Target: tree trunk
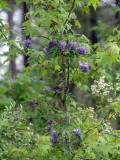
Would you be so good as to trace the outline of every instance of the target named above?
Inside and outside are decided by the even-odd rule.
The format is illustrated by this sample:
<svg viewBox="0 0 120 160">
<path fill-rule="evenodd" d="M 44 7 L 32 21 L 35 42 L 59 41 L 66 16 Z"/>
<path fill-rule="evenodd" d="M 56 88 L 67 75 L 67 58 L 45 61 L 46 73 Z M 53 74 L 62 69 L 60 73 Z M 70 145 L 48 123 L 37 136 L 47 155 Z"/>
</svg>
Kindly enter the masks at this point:
<svg viewBox="0 0 120 160">
<path fill-rule="evenodd" d="M 119 30 L 120 28 L 120 13 L 118 12 L 117 11 L 115 17 L 117 22 L 116 23 Z M 120 0 L 116 0 L 116 6 L 119 7 L 120 7 Z"/>
<path fill-rule="evenodd" d="M 93 7 L 91 7 L 90 10 L 90 17 L 91 15 L 90 19 L 91 27 L 93 27 L 97 25 L 97 16 L 95 11 Z M 93 31 L 91 31 L 90 39 L 91 39 L 92 44 L 94 44 L 98 42 L 96 33 L 93 29 Z"/>
<path fill-rule="evenodd" d="M 23 1 L 22 6 L 22 10 L 23 14 L 22 12 L 23 17 L 22 15 L 23 19 L 22 17 L 22 23 L 23 23 L 27 20 L 29 19 L 25 19 L 25 16 L 27 12 L 28 14 L 28 9 L 25 1 L 24 3 Z M 25 33 L 25 26 L 23 26 L 22 29 L 23 40 L 30 38 L 30 35 L 26 36 Z M 24 55 L 24 66 L 27 67 L 29 66 L 28 61 L 29 56 Z"/>
<path fill-rule="evenodd" d="M 14 24 L 13 19 L 14 9 L 14 5 L 12 1 L 7 2 L 9 3 L 9 8 L 10 6 L 11 10 L 12 11 L 8 12 L 8 21 L 10 29 L 9 33 L 9 37 L 11 40 L 14 36 L 12 32 Z M 11 56 L 11 59 L 9 65 L 9 69 L 11 73 L 11 77 L 12 77 L 16 76 L 17 72 L 16 69 L 16 65 L 15 60 L 12 60 L 13 56 Z M 13 48 L 11 47 L 8 49 L 10 50 Z"/>
</svg>

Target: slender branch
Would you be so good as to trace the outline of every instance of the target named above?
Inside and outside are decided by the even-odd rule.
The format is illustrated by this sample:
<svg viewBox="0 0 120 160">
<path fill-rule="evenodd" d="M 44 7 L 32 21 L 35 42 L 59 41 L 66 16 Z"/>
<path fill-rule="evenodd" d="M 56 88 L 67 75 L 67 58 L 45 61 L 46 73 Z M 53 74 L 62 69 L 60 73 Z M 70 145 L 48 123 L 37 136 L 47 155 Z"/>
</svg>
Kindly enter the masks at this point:
<svg viewBox="0 0 120 160">
<path fill-rule="evenodd" d="M 54 111 L 55 111 L 52 107 L 51 108 L 49 104 L 46 99 L 45 101 L 50 109 Z"/>
<path fill-rule="evenodd" d="M 68 72 L 67 81 L 66 92 L 68 93 L 70 88 L 69 87 L 69 66 L 70 68 L 69 64 L 70 66 L 69 62 L 69 58 L 68 61 Z"/>
<path fill-rule="evenodd" d="M 64 86 L 63 90 L 64 88 L 64 94 L 63 103 L 63 107 L 66 111 L 66 101 L 65 103 L 66 99 L 66 77 L 65 64 L 65 58 L 63 54 L 62 55 L 62 59 L 63 73 L 63 88 Z"/>
<path fill-rule="evenodd" d="M 104 121 L 112 111 L 113 110 L 110 110 L 100 123 L 100 125 L 102 125 Z M 85 133 L 85 134 L 89 133 L 92 129 L 90 129 L 86 132 Z M 101 131 L 100 129 L 99 133 Z M 97 128 L 96 126 L 95 128 Z"/>
<path fill-rule="evenodd" d="M 14 45 L 11 46 L 17 49 L 22 53 L 24 54 L 26 52 L 23 51 L 18 47 Z M 9 42 L 11 41 L 6 37 L 7 36 L 3 34 L 4 38 Z M 0 32 L 2 32 L 1 29 Z"/>
<path fill-rule="evenodd" d="M 45 36 L 39 35 L 34 36 L 37 37 L 41 37 L 49 40 L 51 39 Z"/>
<path fill-rule="evenodd" d="M 110 110 L 103 119 L 100 124 L 103 124 L 104 121 L 112 111 L 113 110 Z"/>
<path fill-rule="evenodd" d="M 85 160 L 97 160 L 94 158 L 90 158 L 78 157 L 79 158 Z"/>
<path fill-rule="evenodd" d="M 74 8 L 75 0 L 73 0 L 72 6 L 70 12 L 69 11 L 68 17 L 65 22 L 64 26 L 68 23 L 68 19 L 70 16 L 70 15 L 72 12 Z"/>
<path fill-rule="evenodd" d="M 70 143 L 74 142 L 77 138 L 74 138 Z"/>
</svg>

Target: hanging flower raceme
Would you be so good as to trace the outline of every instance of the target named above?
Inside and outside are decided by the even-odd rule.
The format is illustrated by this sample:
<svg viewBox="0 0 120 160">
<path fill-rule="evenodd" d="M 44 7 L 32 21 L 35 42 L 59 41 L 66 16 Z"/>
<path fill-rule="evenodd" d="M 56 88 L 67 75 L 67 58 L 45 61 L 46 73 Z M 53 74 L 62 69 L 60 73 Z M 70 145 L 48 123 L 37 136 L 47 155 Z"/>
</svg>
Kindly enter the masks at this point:
<svg viewBox="0 0 120 160">
<path fill-rule="evenodd" d="M 49 133 L 52 129 L 52 126 L 55 121 L 51 119 L 50 119 L 46 122 L 50 125 L 46 127 L 46 129 Z"/>
<path fill-rule="evenodd" d="M 53 47 L 54 46 L 56 45 L 56 39 L 52 39 L 54 40 L 50 40 L 47 44 L 46 48 L 47 52 L 51 53 L 50 52 L 50 51 Z"/>
<path fill-rule="evenodd" d="M 46 127 L 46 129 L 49 133 L 52 129 L 52 125 L 51 127 L 50 125 Z"/>
<path fill-rule="evenodd" d="M 49 87 L 45 86 L 43 90 L 44 91 L 48 91 L 48 92 L 52 89 Z"/>
<path fill-rule="evenodd" d="M 73 135 L 75 135 L 79 138 L 82 138 L 82 134 L 81 129 L 74 129 L 73 131 Z"/>
<path fill-rule="evenodd" d="M 34 108 L 34 102 L 32 100 L 29 105 L 31 108 Z"/>
<path fill-rule="evenodd" d="M 54 129 L 52 132 L 52 137 L 51 141 L 53 146 L 56 146 L 58 142 L 58 139 L 57 139 L 59 136 L 59 132 L 56 132 Z"/>
<path fill-rule="evenodd" d="M 87 73 L 85 72 L 90 72 L 91 67 L 90 64 L 91 63 L 84 63 L 84 64 L 80 61 L 78 61 L 80 69 L 82 70 L 80 71 Z"/>
<path fill-rule="evenodd" d="M 29 38 L 28 40 L 24 40 L 23 43 L 24 47 L 26 48 L 30 48 L 31 44 L 32 46 L 32 42 Z"/>
<path fill-rule="evenodd" d="M 86 49 L 84 45 L 80 48 L 78 48 L 78 52 L 83 55 L 86 55 Z"/>
<path fill-rule="evenodd" d="M 66 47 L 66 42 L 58 42 L 58 46 L 60 51 L 64 51 Z"/>
<path fill-rule="evenodd" d="M 54 92 L 52 93 L 57 94 L 60 90 L 61 89 L 59 85 L 55 85 L 57 86 L 54 86 Z"/>
<path fill-rule="evenodd" d="M 68 44 L 71 49 L 72 50 L 76 50 L 77 48 L 77 43 L 72 41 L 69 43 Z"/>
<path fill-rule="evenodd" d="M 53 125 L 53 124 L 55 121 L 51 119 L 50 118 L 47 122 L 48 124 Z"/>
<path fill-rule="evenodd" d="M 34 101 L 35 104 L 39 104 L 36 98 Z"/>
</svg>

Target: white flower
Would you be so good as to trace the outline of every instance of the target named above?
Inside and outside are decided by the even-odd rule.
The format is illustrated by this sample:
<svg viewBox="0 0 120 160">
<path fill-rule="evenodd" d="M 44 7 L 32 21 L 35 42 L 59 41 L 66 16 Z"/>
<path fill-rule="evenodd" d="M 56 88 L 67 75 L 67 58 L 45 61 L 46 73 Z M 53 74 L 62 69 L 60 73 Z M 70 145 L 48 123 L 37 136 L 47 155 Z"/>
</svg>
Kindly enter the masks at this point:
<svg viewBox="0 0 120 160">
<path fill-rule="evenodd" d="M 108 89 L 107 91 L 106 89 L 103 93 L 104 96 L 108 95 L 109 93 Z"/>
<path fill-rule="evenodd" d="M 120 80 L 120 73 L 117 73 L 117 76 L 116 78 L 119 82 Z"/>
<path fill-rule="evenodd" d="M 112 102 L 112 98 L 109 98 L 108 101 L 110 104 Z"/>
</svg>

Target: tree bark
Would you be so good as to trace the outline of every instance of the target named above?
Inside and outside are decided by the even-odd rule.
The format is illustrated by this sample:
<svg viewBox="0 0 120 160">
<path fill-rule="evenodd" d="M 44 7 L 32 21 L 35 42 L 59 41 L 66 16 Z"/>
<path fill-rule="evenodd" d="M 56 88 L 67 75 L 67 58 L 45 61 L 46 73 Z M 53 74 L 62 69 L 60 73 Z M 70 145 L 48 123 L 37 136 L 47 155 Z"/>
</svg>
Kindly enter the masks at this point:
<svg viewBox="0 0 120 160">
<path fill-rule="evenodd" d="M 28 17 L 26 20 L 25 17 L 25 16 L 28 12 L 29 11 L 27 7 L 26 2 L 23 2 L 22 5 L 22 15 L 23 15 L 22 19 L 22 23 L 24 23 L 27 19 L 28 21 Z M 22 30 L 23 40 L 31 38 L 30 37 L 30 35 L 26 36 L 25 33 L 25 27 L 23 27 Z M 29 66 L 28 62 L 29 56 L 24 55 L 24 66 L 27 67 Z"/>
<path fill-rule="evenodd" d="M 93 27 L 97 25 L 97 16 L 95 11 L 93 7 L 91 7 L 90 10 L 91 17 L 90 18 L 91 27 Z M 93 31 L 95 30 L 91 31 L 90 39 L 91 39 L 92 44 L 94 44 L 98 42 L 97 36 L 95 31 Z"/>
<path fill-rule="evenodd" d="M 8 21 L 10 29 L 9 34 L 9 39 L 13 39 L 14 36 L 12 31 L 13 29 L 14 24 L 13 19 L 14 9 L 14 5 L 12 1 L 8 1 L 9 5 L 9 6 L 11 9 L 12 10 L 8 12 Z M 12 60 L 13 56 L 11 56 L 11 59 L 9 65 L 9 69 L 11 73 L 11 77 L 14 78 L 12 77 L 16 76 L 17 73 L 15 60 Z M 11 47 L 8 49 L 10 50 L 13 48 Z"/>
<path fill-rule="evenodd" d="M 118 28 L 120 29 L 120 13 L 118 12 L 117 11 L 115 17 L 117 21 L 116 23 Z M 116 0 L 116 6 L 119 7 L 120 7 L 120 0 Z"/>
</svg>

